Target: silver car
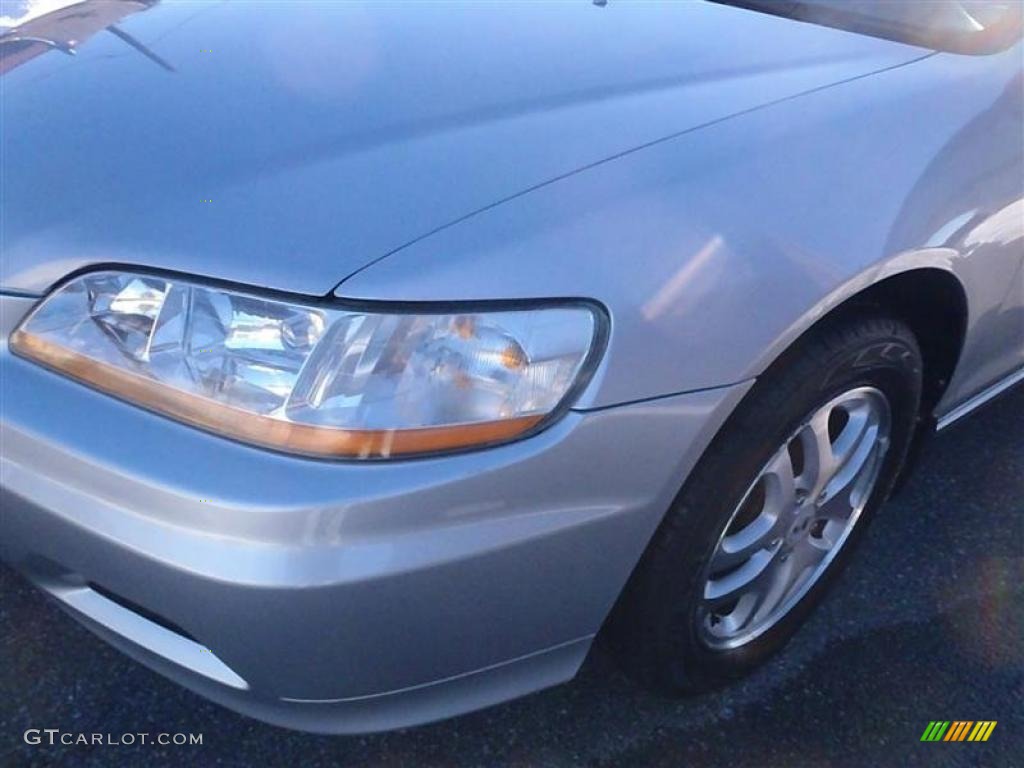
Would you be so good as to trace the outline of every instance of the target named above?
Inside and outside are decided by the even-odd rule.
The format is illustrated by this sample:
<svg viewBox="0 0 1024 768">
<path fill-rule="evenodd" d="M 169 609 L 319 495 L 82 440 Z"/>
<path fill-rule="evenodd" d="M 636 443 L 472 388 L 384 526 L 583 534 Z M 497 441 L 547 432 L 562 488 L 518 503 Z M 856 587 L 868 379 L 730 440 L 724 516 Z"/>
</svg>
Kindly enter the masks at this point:
<svg viewBox="0 0 1024 768">
<path fill-rule="evenodd" d="M 672 693 L 710 689 L 746 673 L 784 645 L 838 576 L 868 524 L 930 435 L 1024 378 L 1024 185 L 1020 2 L 739 1 L 648 4 L 617 2 L 414 4 L 27 0 L 5 4 L 1 21 L 2 175 L 0 553 L 83 624 L 134 658 L 212 700 L 266 721 L 317 732 L 363 732 L 417 724 L 490 705 L 571 679 L 597 639 L 641 680 Z"/>
</svg>

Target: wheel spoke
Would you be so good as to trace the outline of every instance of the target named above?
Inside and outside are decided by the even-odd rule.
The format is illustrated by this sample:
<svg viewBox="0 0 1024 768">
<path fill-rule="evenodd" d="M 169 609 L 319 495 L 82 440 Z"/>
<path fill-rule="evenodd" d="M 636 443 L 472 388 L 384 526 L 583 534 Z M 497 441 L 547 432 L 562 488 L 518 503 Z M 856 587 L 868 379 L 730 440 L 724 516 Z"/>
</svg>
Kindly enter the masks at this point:
<svg viewBox="0 0 1024 768">
<path fill-rule="evenodd" d="M 765 507 L 777 518 L 792 510 L 797 505 L 796 494 L 796 485 L 793 467 L 788 446 L 784 446 L 773 458 L 764 471 L 763 478 L 765 485 L 766 502 Z"/>
<path fill-rule="evenodd" d="M 816 517 L 829 525 L 846 525 L 849 521 L 854 509 L 853 504 L 850 500 L 851 488 L 846 488 L 817 508 Z"/>
<path fill-rule="evenodd" d="M 712 576 L 739 567 L 759 552 L 769 550 L 776 540 L 777 521 L 763 514 L 740 532 L 724 538 L 713 556 L 710 566 Z"/>
<path fill-rule="evenodd" d="M 789 597 L 791 593 L 801 585 L 803 576 L 808 569 L 816 567 L 827 553 L 827 549 L 820 548 L 812 544 L 808 539 L 804 539 L 791 550 L 787 559 L 780 564 L 782 588 L 782 593 L 779 597 L 780 601 Z"/>
<path fill-rule="evenodd" d="M 848 521 L 854 509 L 854 502 L 852 496 L 854 484 L 847 484 L 837 488 L 831 488 L 826 492 L 824 500 L 820 502 L 816 511 L 816 517 L 831 522 L 844 523 Z"/>
<path fill-rule="evenodd" d="M 838 541 L 842 538 L 843 533 L 850 523 L 850 512 L 852 512 L 852 507 L 846 511 L 846 516 L 833 518 L 822 517 L 824 524 L 817 532 L 817 535 L 808 538 L 812 545 L 826 552 L 834 547 Z"/>
<path fill-rule="evenodd" d="M 774 457 L 766 468 L 760 480 L 763 484 L 764 501 L 758 515 L 740 530 L 723 537 L 710 563 L 711 574 L 721 573 L 741 565 L 759 551 L 772 548 L 784 534 L 784 530 L 796 504 L 793 470 L 788 450 L 784 448 Z"/>
<path fill-rule="evenodd" d="M 850 410 L 849 420 L 833 444 L 833 451 L 836 458 L 835 473 L 824 488 L 826 497 L 832 496 L 851 485 L 867 464 L 873 452 L 879 445 L 879 424 L 866 406 Z"/>
<path fill-rule="evenodd" d="M 834 453 L 837 457 L 836 472 L 823 491 L 818 510 L 819 516 L 826 520 L 844 523 L 849 520 L 852 513 L 861 503 L 866 479 L 870 480 L 875 474 L 873 469 L 887 448 L 887 438 L 880 436 L 881 425 L 867 406 L 856 409 L 851 409 L 849 420 L 833 444 Z"/>
<path fill-rule="evenodd" d="M 740 617 L 741 622 L 740 629 L 744 629 L 753 622 L 762 618 L 774 610 L 786 592 L 786 572 L 785 563 L 776 558 L 763 577 L 756 582 L 746 594 L 737 608 L 742 608 L 745 614 Z"/>
<path fill-rule="evenodd" d="M 828 550 L 815 545 L 809 538 L 805 538 L 796 545 L 791 552 L 788 562 L 792 563 L 792 567 L 798 570 L 794 573 L 794 578 L 798 576 L 804 570 L 809 567 L 817 566 L 824 557 Z"/>
<path fill-rule="evenodd" d="M 756 552 L 740 567 L 719 578 L 709 579 L 705 585 L 704 598 L 712 609 L 732 603 L 747 593 L 761 588 L 765 581 L 772 579 L 777 550 L 761 550 Z"/>
<path fill-rule="evenodd" d="M 831 408 L 823 408 L 814 415 L 799 435 L 804 452 L 804 467 L 799 480 L 801 487 L 812 498 L 816 498 L 824 489 L 835 472 L 837 461 L 829 434 L 829 418 L 831 414 Z"/>
</svg>

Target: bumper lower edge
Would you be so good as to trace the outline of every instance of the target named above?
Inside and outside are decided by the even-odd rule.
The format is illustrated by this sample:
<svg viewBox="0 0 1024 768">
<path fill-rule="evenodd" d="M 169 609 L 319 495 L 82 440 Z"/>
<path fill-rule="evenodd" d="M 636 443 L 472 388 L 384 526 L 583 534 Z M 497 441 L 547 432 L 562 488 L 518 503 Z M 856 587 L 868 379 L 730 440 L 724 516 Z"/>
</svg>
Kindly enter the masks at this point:
<svg viewBox="0 0 1024 768">
<path fill-rule="evenodd" d="M 425 684 L 383 693 L 336 700 L 269 699 L 245 688 L 214 680 L 187 669 L 137 643 L 76 608 L 70 602 L 46 587 L 37 584 L 56 598 L 59 605 L 92 632 L 127 655 L 194 692 L 231 709 L 272 724 L 321 734 L 362 734 L 422 725 L 495 705 L 557 685 L 573 678 L 586 657 L 594 637 L 589 635 L 492 666 Z"/>
</svg>

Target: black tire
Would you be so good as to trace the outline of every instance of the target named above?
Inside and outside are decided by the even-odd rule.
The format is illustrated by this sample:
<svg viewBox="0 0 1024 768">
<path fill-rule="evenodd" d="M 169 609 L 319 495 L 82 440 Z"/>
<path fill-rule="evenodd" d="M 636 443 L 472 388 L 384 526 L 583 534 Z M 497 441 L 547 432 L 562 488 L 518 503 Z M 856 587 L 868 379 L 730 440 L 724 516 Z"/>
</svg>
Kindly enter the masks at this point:
<svg viewBox="0 0 1024 768">
<path fill-rule="evenodd" d="M 806 334 L 757 381 L 695 467 L 649 545 L 610 617 L 606 636 L 624 667 L 644 684 L 670 694 L 712 689 L 750 672 L 777 651 L 790 639 L 834 582 L 855 549 L 874 513 L 888 496 L 906 456 L 918 417 L 922 384 L 922 357 L 914 333 L 901 321 L 866 308 L 825 323 Z M 809 415 L 836 396 L 857 386 L 874 386 L 888 398 L 891 411 L 891 442 L 874 487 L 856 525 L 826 571 L 797 604 L 770 629 L 736 649 L 712 648 L 702 640 L 697 617 L 707 564 L 731 515 L 767 462 Z"/>
</svg>

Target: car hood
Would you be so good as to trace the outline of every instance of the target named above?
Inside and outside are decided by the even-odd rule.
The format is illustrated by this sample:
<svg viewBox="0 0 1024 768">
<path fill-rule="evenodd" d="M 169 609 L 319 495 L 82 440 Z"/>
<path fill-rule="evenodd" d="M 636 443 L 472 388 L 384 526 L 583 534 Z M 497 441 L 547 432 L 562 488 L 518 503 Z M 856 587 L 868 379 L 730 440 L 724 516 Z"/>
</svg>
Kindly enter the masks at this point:
<svg viewBox="0 0 1024 768">
<path fill-rule="evenodd" d="M 922 55 L 920 49 L 709 3 L 572 3 L 63 2 L 65 18 L 35 18 L 20 37 L 50 38 L 43 44 L 16 40 L 19 30 L 8 21 L 3 50 L 2 289 L 38 294 L 71 271 L 91 264 L 141 264 L 313 295 L 325 295 L 346 276 L 402 246 L 498 202 L 643 145 L 707 125 L 761 105 L 891 66 Z"/>
</svg>

